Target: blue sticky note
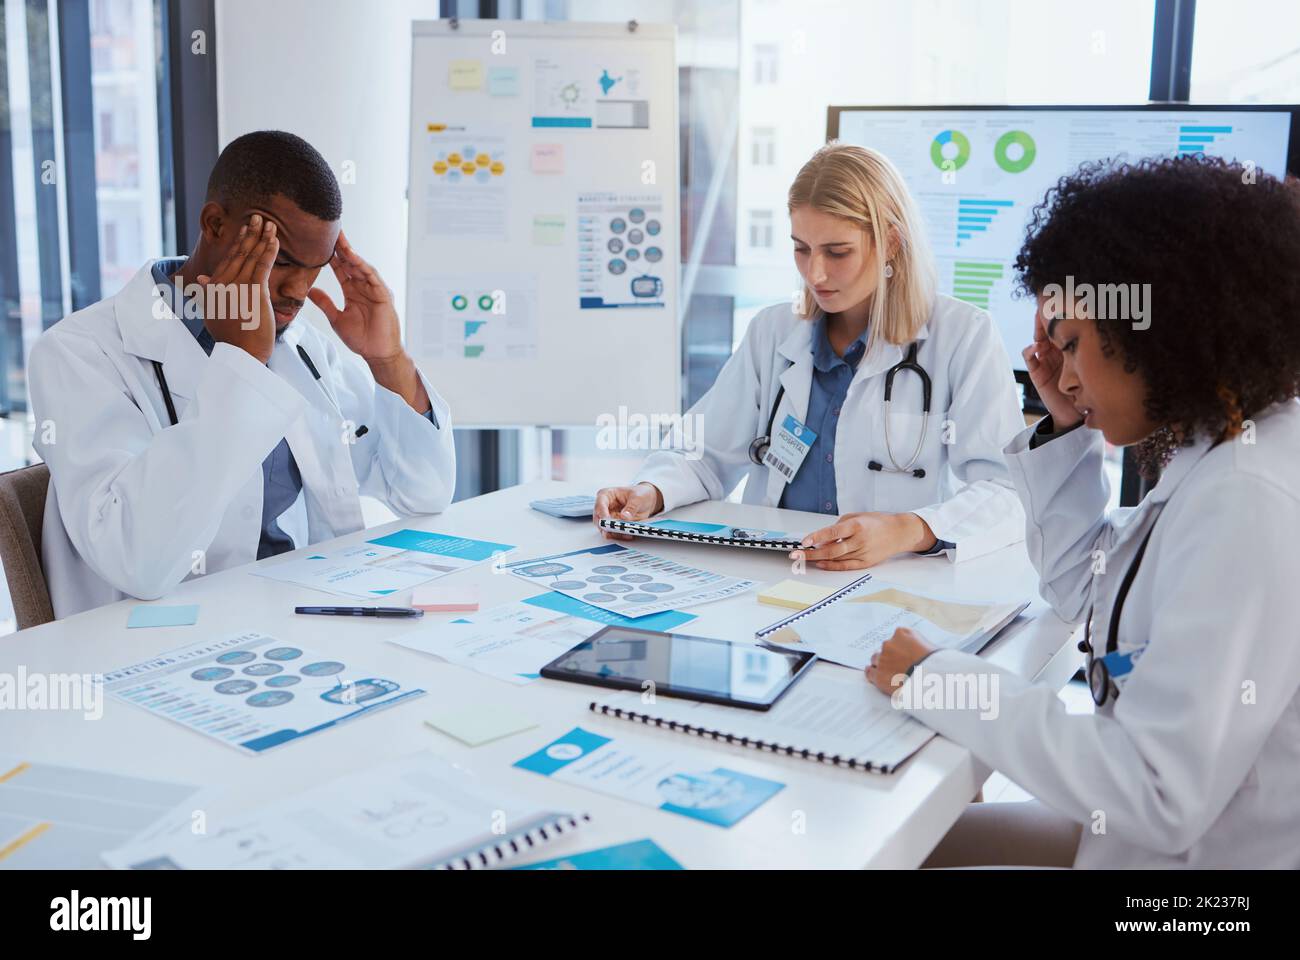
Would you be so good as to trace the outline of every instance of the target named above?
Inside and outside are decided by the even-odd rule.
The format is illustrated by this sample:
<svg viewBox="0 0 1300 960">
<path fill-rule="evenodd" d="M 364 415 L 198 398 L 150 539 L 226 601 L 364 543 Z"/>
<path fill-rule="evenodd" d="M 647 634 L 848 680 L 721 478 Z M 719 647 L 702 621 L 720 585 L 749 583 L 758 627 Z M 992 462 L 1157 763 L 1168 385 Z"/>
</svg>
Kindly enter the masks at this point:
<svg viewBox="0 0 1300 960">
<path fill-rule="evenodd" d="M 490 67 L 487 72 L 487 88 L 490 96 L 499 97 L 517 96 L 519 91 L 519 72 L 517 68 L 512 66 Z"/>
<path fill-rule="evenodd" d="M 192 625 L 197 622 L 199 605 L 162 606 L 158 605 L 142 605 L 132 608 L 127 624 L 128 628 L 158 627 Z"/>
</svg>

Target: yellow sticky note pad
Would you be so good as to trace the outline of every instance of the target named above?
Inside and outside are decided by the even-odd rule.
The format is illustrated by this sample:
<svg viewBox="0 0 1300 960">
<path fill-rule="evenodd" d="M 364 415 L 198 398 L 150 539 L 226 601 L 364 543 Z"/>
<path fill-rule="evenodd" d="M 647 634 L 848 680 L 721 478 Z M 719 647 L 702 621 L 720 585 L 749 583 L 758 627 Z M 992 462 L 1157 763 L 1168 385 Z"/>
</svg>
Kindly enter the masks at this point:
<svg viewBox="0 0 1300 960">
<path fill-rule="evenodd" d="M 504 704 L 478 704 L 474 705 L 438 710 L 424 721 L 427 725 L 472 747 L 534 728 L 538 724 L 530 717 Z"/>
<path fill-rule="evenodd" d="M 758 595 L 759 602 L 784 607 L 798 611 L 803 610 L 823 600 L 835 592 L 835 588 L 822 586 L 810 583 L 787 579 L 763 589 Z"/>
<path fill-rule="evenodd" d="M 556 214 L 539 214 L 533 216 L 533 244 L 540 246 L 558 246 L 563 244 L 565 229 L 565 216 Z"/>
<path fill-rule="evenodd" d="M 530 166 L 532 172 L 543 174 L 560 174 L 564 172 L 564 146 L 560 144 L 533 144 L 531 149 Z"/>
<path fill-rule="evenodd" d="M 483 86 L 484 71 L 480 60 L 452 60 L 449 66 L 449 87 L 454 90 L 481 90 Z"/>
</svg>

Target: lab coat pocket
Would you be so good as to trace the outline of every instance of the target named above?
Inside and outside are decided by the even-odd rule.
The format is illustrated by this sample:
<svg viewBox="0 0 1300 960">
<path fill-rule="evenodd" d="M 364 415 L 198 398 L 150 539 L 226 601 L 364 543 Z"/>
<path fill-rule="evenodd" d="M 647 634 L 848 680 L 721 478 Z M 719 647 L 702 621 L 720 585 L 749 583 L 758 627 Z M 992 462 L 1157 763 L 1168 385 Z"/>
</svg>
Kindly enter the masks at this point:
<svg viewBox="0 0 1300 960">
<path fill-rule="evenodd" d="M 874 481 L 875 495 L 873 509 L 888 512 L 907 511 L 930 503 L 943 465 L 941 435 L 944 416 L 932 413 L 927 419 L 921 412 L 901 413 L 895 408 L 889 419 L 889 433 L 887 446 L 883 422 L 869 447 L 869 463 L 880 464 L 879 470 L 869 466 L 870 476 Z M 924 476 L 919 478 L 914 475 L 916 470 L 924 470 Z"/>
</svg>

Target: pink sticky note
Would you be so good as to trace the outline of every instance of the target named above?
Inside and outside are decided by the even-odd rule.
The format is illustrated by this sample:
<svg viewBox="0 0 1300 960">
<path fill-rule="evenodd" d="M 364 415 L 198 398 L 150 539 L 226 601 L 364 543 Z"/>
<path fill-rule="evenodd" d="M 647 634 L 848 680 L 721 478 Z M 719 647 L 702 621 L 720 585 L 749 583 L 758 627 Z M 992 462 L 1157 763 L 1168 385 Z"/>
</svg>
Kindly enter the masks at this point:
<svg viewBox="0 0 1300 960">
<path fill-rule="evenodd" d="M 546 174 L 560 174 L 564 172 L 564 148 L 562 144 L 533 144 L 531 149 L 530 166 L 532 172 Z"/>
<path fill-rule="evenodd" d="M 429 612 L 470 612 L 479 610 L 479 593 L 477 585 L 466 585 L 455 587 L 432 585 L 414 587 L 411 606 Z"/>
</svg>

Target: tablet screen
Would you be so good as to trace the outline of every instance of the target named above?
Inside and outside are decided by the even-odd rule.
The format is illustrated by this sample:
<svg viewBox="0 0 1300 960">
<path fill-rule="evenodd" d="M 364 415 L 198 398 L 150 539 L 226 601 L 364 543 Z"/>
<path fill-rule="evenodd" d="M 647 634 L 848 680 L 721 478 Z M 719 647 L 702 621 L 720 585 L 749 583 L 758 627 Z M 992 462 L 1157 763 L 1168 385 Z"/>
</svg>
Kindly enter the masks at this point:
<svg viewBox="0 0 1300 960">
<path fill-rule="evenodd" d="M 542 676 L 622 689 L 646 690 L 648 681 L 656 693 L 766 710 L 778 699 L 816 656 L 806 651 L 786 651 L 757 645 L 615 626 L 607 627 L 543 668 Z"/>
</svg>

